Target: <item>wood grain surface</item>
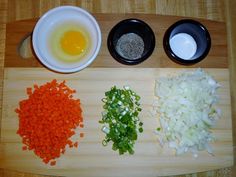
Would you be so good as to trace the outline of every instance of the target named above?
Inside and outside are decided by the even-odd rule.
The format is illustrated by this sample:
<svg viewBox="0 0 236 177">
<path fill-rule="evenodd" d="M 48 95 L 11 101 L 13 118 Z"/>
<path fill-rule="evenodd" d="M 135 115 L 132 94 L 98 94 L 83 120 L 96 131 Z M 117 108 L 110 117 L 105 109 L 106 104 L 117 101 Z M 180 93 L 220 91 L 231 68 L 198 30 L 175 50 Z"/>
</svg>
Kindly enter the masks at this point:
<svg viewBox="0 0 236 177">
<path fill-rule="evenodd" d="M 182 67 L 193 67 L 222 68 L 228 68 L 227 41 L 226 24 L 222 22 L 213 21 L 193 18 L 198 21 L 204 25 L 208 30 L 210 34 L 211 38 L 211 46 L 210 51 L 206 58 L 200 62 L 194 65 L 188 66 L 184 66 L 176 63 L 169 59 L 164 50 L 163 45 L 163 40 L 165 32 L 172 24 L 182 19 L 186 19 L 186 17 L 168 16 L 149 14 L 105 14 L 97 13 L 93 14 L 97 21 L 101 29 L 102 35 L 102 45 L 99 53 L 94 62 L 89 67 L 131 67 L 131 66 L 124 65 L 119 63 L 111 57 L 107 47 L 107 38 L 110 31 L 119 21 L 126 19 L 133 18 L 137 18 L 144 21 L 151 27 L 154 32 L 156 40 L 156 45 L 154 50 L 151 56 L 146 60 L 140 64 L 132 67 L 144 67 L 148 68 L 169 67 L 177 68 Z M 42 65 L 34 54 L 30 57 L 24 58 L 19 54 L 19 48 L 24 48 L 20 46 L 26 37 L 31 34 L 36 23 L 38 19 L 31 19 L 29 20 L 25 20 L 12 22 L 7 24 L 6 32 L 5 59 L 5 67 L 42 67 Z M 25 50 L 32 50 L 31 42 L 29 40 L 28 44 L 29 46 L 25 45 Z M 34 52 L 26 51 L 22 53 L 32 53 Z"/>
<path fill-rule="evenodd" d="M 236 2 L 232 0 L 223 1 L 225 0 L 197 0 L 199 1 L 192 0 L 188 1 L 182 0 L 173 0 L 169 1 L 165 0 L 149 0 L 145 1 L 139 0 L 119 0 L 114 1 L 106 0 L 91 1 L 79 0 L 49 0 L 51 1 L 43 0 L 20 0 L 22 1 L 14 0 L 1 0 L 0 3 L 0 65 L 1 71 L 0 76 L 3 80 L 3 71 L 5 51 L 5 41 L 6 23 L 25 19 L 36 18 L 42 15 L 43 13 L 52 8 L 61 5 L 74 5 L 82 7 L 93 13 L 141 13 L 169 15 L 176 15 L 180 16 L 201 18 L 219 21 L 227 23 L 229 60 L 231 93 L 232 103 L 233 127 L 236 127 L 235 122 L 236 110 L 235 106 L 236 96 L 235 92 L 236 88 L 236 76 L 235 78 L 236 60 L 236 24 L 234 23 L 236 19 Z M 235 167 L 231 168 L 225 168 L 217 170 L 194 174 L 185 176 L 199 176 L 203 177 L 210 176 L 236 176 Z M 0 176 L 6 176 L 10 177 L 15 176 L 39 177 L 41 175 L 25 173 L 21 173 L 14 171 L 4 170 L 0 170 Z M 3 149 L 0 146 L 0 155 Z M 0 88 L 2 88 L 2 84 L 1 82 Z"/>
<path fill-rule="evenodd" d="M 158 142 L 154 130 L 160 125 L 157 117 L 150 115 L 152 108 L 152 104 L 155 98 L 154 94 L 155 80 L 164 77 L 171 77 L 191 69 L 151 68 L 88 68 L 75 74 L 66 75 L 53 73 L 44 68 L 6 68 L 4 75 L 3 115 L 2 119 L 1 136 L 1 141 L 3 144 L 3 154 L 4 160 L 0 162 L 4 168 L 48 175 L 83 176 L 94 176 L 103 177 L 115 176 L 119 177 L 124 176 L 159 176 L 198 172 L 216 169 L 233 165 L 233 150 L 231 114 L 231 107 L 229 87 L 229 73 L 228 69 L 204 69 L 217 80 L 221 86 L 216 93 L 219 95 L 219 102 L 217 107 L 221 109 L 222 113 L 222 117 L 217 121 L 216 126 L 211 130 L 217 141 L 211 143 L 214 153 L 214 157 L 206 152 L 200 152 L 198 158 L 195 158 L 190 154 L 175 156 L 173 151 L 167 147 L 162 148 Z M 37 157 L 31 152 L 22 151 L 21 139 L 16 133 L 18 126 L 18 122 L 17 115 L 14 111 L 18 106 L 19 101 L 26 98 L 26 88 L 32 86 L 36 83 L 40 85 L 56 78 L 59 81 L 66 80 L 68 86 L 76 90 L 75 98 L 80 98 L 83 112 L 85 137 L 79 142 L 79 148 L 67 149 L 66 153 L 59 158 L 56 167 L 51 167 L 42 163 L 41 159 Z M 104 93 L 110 89 L 114 84 L 121 89 L 124 85 L 128 85 L 141 96 L 141 101 L 142 111 L 140 115 L 140 119 L 144 124 L 144 131 L 139 137 L 135 145 L 135 154 L 120 156 L 111 149 L 111 143 L 108 147 L 103 147 L 101 142 L 104 135 L 98 122 L 101 118 L 102 106 L 102 100 Z M 78 139 L 79 133 L 71 138 Z"/>
</svg>

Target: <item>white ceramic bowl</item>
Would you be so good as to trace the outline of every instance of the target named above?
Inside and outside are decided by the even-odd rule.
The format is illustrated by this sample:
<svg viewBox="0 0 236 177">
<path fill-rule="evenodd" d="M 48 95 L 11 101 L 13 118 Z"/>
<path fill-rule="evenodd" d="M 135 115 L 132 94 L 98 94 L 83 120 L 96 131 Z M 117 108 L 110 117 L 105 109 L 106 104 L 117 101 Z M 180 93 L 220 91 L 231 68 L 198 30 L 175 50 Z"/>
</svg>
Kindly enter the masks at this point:
<svg viewBox="0 0 236 177">
<path fill-rule="evenodd" d="M 65 73 L 77 72 L 83 69 L 93 62 L 97 56 L 101 46 L 101 31 L 99 26 L 96 20 L 91 14 L 84 10 L 78 7 L 70 6 L 61 6 L 50 10 L 43 15 L 39 20 L 34 28 L 32 40 L 33 46 L 34 51 L 38 58 L 45 66 L 51 70 L 58 72 Z M 55 29 L 59 26 L 65 25 L 70 22 L 71 24 L 81 26 L 87 33 L 90 40 L 89 44 L 89 48 L 85 55 L 75 62 L 65 62 L 58 60 L 52 53 L 50 45 L 49 47 L 49 42 L 50 36 Z"/>
</svg>

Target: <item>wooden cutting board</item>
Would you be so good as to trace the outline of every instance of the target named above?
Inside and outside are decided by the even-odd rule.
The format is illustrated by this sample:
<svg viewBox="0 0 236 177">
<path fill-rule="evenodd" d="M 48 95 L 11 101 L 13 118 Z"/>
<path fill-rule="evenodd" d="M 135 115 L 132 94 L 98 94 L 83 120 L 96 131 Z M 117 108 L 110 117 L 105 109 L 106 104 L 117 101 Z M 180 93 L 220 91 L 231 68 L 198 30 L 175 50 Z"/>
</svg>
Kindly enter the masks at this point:
<svg viewBox="0 0 236 177">
<path fill-rule="evenodd" d="M 32 19 L 14 22 L 7 24 L 6 32 L 5 62 L 1 130 L 1 143 L 0 151 L 2 154 L 0 160 L 0 167 L 27 172 L 37 173 L 49 175 L 85 176 L 155 176 L 172 175 L 205 171 L 233 165 L 233 149 L 229 79 L 227 52 L 226 28 L 225 23 L 200 19 L 196 19 L 206 26 L 210 33 L 212 41 L 212 46 L 208 56 L 202 61 L 195 65 L 187 66 L 178 65 L 170 60 L 166 55 L 162 46 L 162 39 L 167 28 L 175 22 L 184 18 L 173 16 L 167 16 L 144 14 L 94 14 L 101 28 L 103 37 L 102 46 L 98 56 L 89 68 L 73 74 L 57 74 L 46 69 L 42 66 L 34 55 L 24 60 L 19 54 L 19 46 L 21 42 L 27 35 L 31 34 L 37 19 Z M 223 115 L 214 128 L 213 133 L 217 139 L 212 145 L 214 152 L 214 156 L 209 155 L 207 152 L 200 152 L 199 158 L 193 158 L 191 154 L 186 154 L 176 157 L 173 151 L 167 147 L 162 148 L 159 144 L 156 136 L 153 132 L 158 125 L 158 118 L 151 117 L 149 113 L 154 99 L 154 85 L 155 79 L 164 76 L 174 75 L 182 72 L 184 67 L 188 69 L 191 68 L 205 68 L 222 86 L 219 90 L 220 101 L 219 106 L 222 110 Z M 68 149 L 65 155 L 61 156 L 56 167 L 51 167 L 43 164 L 40 159 L 31 152 L 22 150 L 21 138 L 16 133 L 18 126 L 18 118 L 14 111 L 20 100 L 26 98 L 26 94 L 25 89 L 35 83 L 40 84 L 50 81 L 55 78 L 61 81 L 65 79 L 69 86 L 77 90 L 76 97 L 81 99 L 84 114 L 85 124 L 85 138 L 82 140 L 78 149 Z M 103 147 L 101 143 L 104 135 L 101 131 L 101 126 L 97 122 L 101 117 L 102 105 L 101 98 L 103 98 L 105 91 L 110 89 L 114 85 L 121 87 L 124 85 L 130 85 L 132 89 L 141 95 L 143 110 L 141 114 L 141 118 L 144 123 L 144 133 L 141 134 L 135 146 L 135 154 L 120 156 L 115 152 L 111 150 L 111 146 Z M 106 46 L 106 39 L 110 30 L 117 22 L 127 18 L 138 18 L 143 20 L 150 25 L 154 32 L 156 37 L 156 46 L 152 55 L 149 59 L 139 65 L 131 66 L 126 66 L 116 62 L 110 55 Z M 28 49 L 32 48 L 29 43 Z"/>
<path fill-rule="evenodd" d="M 206 71 L 216 79 L 222 86 L 218 91 L 220 101 L 218 106 L 222 111 L 222 116 L 212 131 L 217 140 L 212 144 L 214 155 L 213 157 L 206 152 L 200 152 L 198 158 L 194 158 L 191 154 L 176 156 L 172 150 L 167 147 L 163 148 L 160 146 L 154 133 L 155 128 L 159 125 L 158 121 L 158 117 L 153 117 L 149 114 L 152 107 L 152 103 L 154 99 L 154 87 L 155 79 L 165 76 L 172 76 L 184 71 L 184 69 L 175 69 L 167 68 L 163 69 L 139 68 L 89 68 L 75 74 L 68 75 L 56 74 L 42 68 L 5 68 L 3 104 L 3 111 L 1 139 L 3 146 L 4 159 L 1 164 L 6 168 L 28 172 L 44 174 L 73 176 L 71 175 L 85 176 L 158 176 L 179 174 L 210 170 L 233 165 L 233 156 L 232 133 L 231 114 L 229 84 L 229 74 L 227 69 L 206 69 Z M 21 139 L 16 133 L 18 126 L 18 119 L 14 109 L 18 106 L 18 102 L 22 99 L 26 98 L 26 87 L 33 86 L 34 83 L 42 84 L 55 78 L 60 81 L 65 80 L 69 86 L 77 90 L 75 97 L 81 99 L 85 123 L 85 138 L 81 141 L 78 149 L 68 149 L 65 154 L 60 157 L 57 166 L 51 167 L 43 164 L 40 159 L 31 152 L 21 150 Z M 114 85 L 121 86 L 128 85 L 140 95 L 143 109 L 140 117 L 144 124 L 144 133 L 140 135 L 135 146 L 135 154 L 119 156 L 118 153 L 111 150 L 111 146 L 103 147 L 101 143 L 104 135 L 101 131 L 101 125 L 97 122 L 101 118 L 102 104 L 101 100 L 104 96 L 105 91 L 109 90 Z"/>
</svg>

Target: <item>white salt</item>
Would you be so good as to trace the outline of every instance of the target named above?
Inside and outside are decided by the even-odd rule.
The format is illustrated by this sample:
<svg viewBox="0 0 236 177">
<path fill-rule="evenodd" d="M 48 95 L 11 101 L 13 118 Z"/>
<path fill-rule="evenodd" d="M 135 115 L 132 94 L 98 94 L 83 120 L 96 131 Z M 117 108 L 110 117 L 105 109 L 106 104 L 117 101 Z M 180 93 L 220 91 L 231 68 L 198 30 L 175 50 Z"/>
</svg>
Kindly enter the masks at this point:
<svg viewBox="0 0 236 177">
<path fill-rule="evenodd" d="M 191 59 L 194 55 L 195 54 L 197 49 L 197 45 L 196 42 L 192 36 L 186 33 L 179 33 L 175 35 L 170 39 L 170 45 L 171 49 L 179 58 L 187 60 L 191 60 Z"/>
</svg>

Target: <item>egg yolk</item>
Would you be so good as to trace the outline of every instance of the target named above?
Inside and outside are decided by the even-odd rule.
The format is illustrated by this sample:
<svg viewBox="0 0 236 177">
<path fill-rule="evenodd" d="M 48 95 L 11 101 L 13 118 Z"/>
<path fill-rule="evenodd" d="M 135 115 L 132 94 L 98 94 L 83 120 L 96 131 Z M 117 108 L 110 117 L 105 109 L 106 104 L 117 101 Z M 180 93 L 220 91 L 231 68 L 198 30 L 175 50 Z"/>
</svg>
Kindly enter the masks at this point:
<svg viewBox="0 0 236 177">
<path fill-rule="evenodd" d="M 84 52 L 84 51 L 86 47 L 86 40 L 84 36 L 81 32 L 77 31 L 66 31 L 61 38 L 60 42 L 61 46 L 61 47 L 66 54 L 73 55 L 79 55 Z"/>
</svg>

